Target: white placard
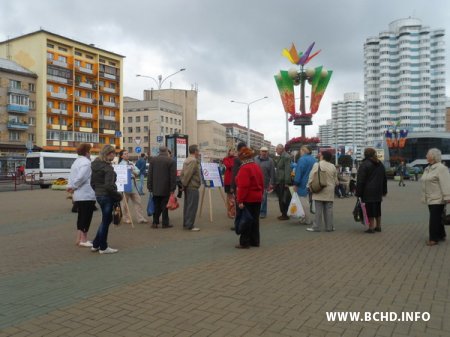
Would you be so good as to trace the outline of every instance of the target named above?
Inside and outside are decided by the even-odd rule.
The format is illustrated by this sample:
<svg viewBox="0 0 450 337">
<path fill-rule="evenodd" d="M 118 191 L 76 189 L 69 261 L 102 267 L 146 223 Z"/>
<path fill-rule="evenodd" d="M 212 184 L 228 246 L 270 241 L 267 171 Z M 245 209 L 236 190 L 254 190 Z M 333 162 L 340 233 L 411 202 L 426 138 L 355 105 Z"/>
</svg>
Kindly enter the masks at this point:
<svg viewBox="0 0 450 337">
<path fill-rule="evenodd" d="M 223 186 L 222 177 L 220 173 L 219 165 L 216 163 L 208 163 L 202 162 L 201 165 L 201 170 L 203 179 L 206 187 L 221 187 Z"/>
<path fill-rule="evenodd" d="M 128 182 L 128 166 L 126 165 L 112 165 L 114 170 L 117 175 L 116 184 L 117 187 L 119 192 L 124 192 L 124 187 Z"/>
</svg>

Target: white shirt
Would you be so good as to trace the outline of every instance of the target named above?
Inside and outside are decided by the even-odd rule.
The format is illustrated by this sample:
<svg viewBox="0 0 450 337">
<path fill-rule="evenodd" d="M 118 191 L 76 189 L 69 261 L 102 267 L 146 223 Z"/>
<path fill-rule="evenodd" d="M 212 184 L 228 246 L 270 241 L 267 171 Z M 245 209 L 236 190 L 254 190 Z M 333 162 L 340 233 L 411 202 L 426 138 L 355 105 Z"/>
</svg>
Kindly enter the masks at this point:
<svg viewBox="0 0 450 337">
<path fill-rule="evenodd" d="M 75 160 L 71 167 L 68 184 L 68 188 L 72 188 L 74 190 L 73 199 L 75 201 L 79 201 L 96 200 L 95 193 L 91 186 L 91 176 L 92 172 L 91 167 L 91 162 L 87 157 L 81 156 Z"/>
</svg>

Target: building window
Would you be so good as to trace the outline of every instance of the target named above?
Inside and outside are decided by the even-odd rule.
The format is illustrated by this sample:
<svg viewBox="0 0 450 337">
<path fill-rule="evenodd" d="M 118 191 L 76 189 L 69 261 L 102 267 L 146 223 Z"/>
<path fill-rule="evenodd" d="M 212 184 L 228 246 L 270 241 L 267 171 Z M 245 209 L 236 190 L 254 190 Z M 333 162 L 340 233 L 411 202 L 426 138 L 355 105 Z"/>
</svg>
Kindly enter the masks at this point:
<svg viewBox="0 0 450 337">
<path fill-rule="evenodd" d="M 75 66 L 77 67 L 81 67 L 81 61 L 79 60 L 75 60 Z"/>
<path fill-rule="evenodd" d="M 144 126 L 144 132 L 148 132 L 149 129 L 148 126 Z"/>
<path fill-rule="evenodd" d="M 61 51 L 66 52 L 68 51 L 67 48 L 61 47 L 59 45 L 58 49 Z"/>
<path fill-rule="evenodd" d="M 148 136 L 144 136 L 144 142 L 148 142 Z"/>
<path fill-rule="evenodd" d="M 133 141 L 133 137 L 128 137 L 128 143 L 132 143 Z"/>
<path fill-rule="evenodd" d="M 35 140 L 35 135 L 33 133 L 29 133 L 28 136 L 28 141 L 30 141 L 34 142 Z"/>
<path fill-rule="evenodd" d="M 85 68 L 88 69 L 92 70 L 93 69 L 93 65 L 89 63 L 85 63 Z"/>
<path fill-rule="evenodd" d="M 62 102 L 60 102 L 59 105 L 59 109 L 63 110 L 67 110 L 67 104 Z"/>
<path fill-rule="evenodd" d="M 52 48 L 53 50 L 54 46 L 54 45 L 50 43 L 47 43 L 47 47 L 50 48 Z"/>
<path fill-rule="evenodd" d="M 136 132 L 139 133 L 141 132 L 141 128 L 140 127 L 136 127 Z"/>
<path fill-rule="evenodd" d="M 81 95 L 81 94 L 80 90 L 75 90 L 75 94 L 74 92 L 75 96 L 80 97 Z"/>
<path fill-rule="evenodd" d="M 161 122 L 164 122 L 164 116 L 161 116 Z"/>
<path fill-rule="evenodd" d="M 47 91 L 49 92 L 53 92 L 53 85 L 48 84 L 47 87 Z"/>
<path fill-rule="evenodd" d="M 160 131 L 162 135 L 164 132 L 164 127 L 161 127 L 161 131 Z"/>
<path fill-rule="evenodd" d="M 58 55 L 58 61 L 65 63 L 67 63 L 67 57 L 60 55 Z"/>
<path fill-rule="evenodd" d="M 169 133 L 169 128 L 168 127 L 164 128 L 166 129 L 166 133 Z"/>
<path fill-rule="evenodd" d="M 132 127 L 128 127 L 128 132 L 131 133 L 133 132 L 133 128 Z"/>
<path fill-rule="evenodd" d="M 129 153 L 133 153 L 133 148 L 132 147 L 128 147 L 128 151 Z"/>
<path fill-rule="evenodd" d="M 78 51 L 73 52 L 76 54 L 74 55 L 81 56 L 82 56 L 82 53 Z"/>
<path fill-rule="evenodd" d="M 128 118 L 128 122 L 131 123 L 133 122 L 133 119 L 130 115 Z"/>
<path fill-rule="evenodd" d="M 93 93 L 89 91 L 86 92 L 86 97 L 89 98 L 93 98 Z"/>
<path fill-rule="evenodd" d="M 20 133 L 17 131 L 9 131 L 9 140 L 12 141 L 19 141 L 20 139 Z"/>
<path fill-rule="evenodd" d="M 95 58 L 91 55 L 87 55 L 86 53 L 86 58 L 89 59 L 93 59 Z M 87 69 L 91 69 L 93 68 L 89 68 Z"/>
<path fill-rule="evenodd" d="M 67 88 L 62 86 L 60 87 L 59 88 L 59 93 L 62 93 L 67 94 Z"/>
<path fill-rule="evenodd" d="M 81 112 L 81 106 L 79 105 L 75 105 L 75 111 L 77 112 Z"/>
<path fill-rule="evenodd" d="M 105 138 L 104 137 L 100 137 L 99 141 L 100 143 L 101 144 L 105 144 Z"/>
<path fill-rule="evenodd" d="M 9 80 L 9 87 L 11 88 L 20 89 L 22 88 L 21 81 L 13 80 Z"/>
<path fill-rule="evenodd" d="M 86 127 L 91 128 L 92 128 L 92 121 L 86 121 Z"/>
<path fill-rule="evenodd" d="M 168 117 L 165 117 L 165 122 L 168 123 Z"/>
<path fill-rule="evenodd" d="M 143 118 L 144 122 L 148 122 L 148 116 L 144 116 L 144 120 Z"/>
<path fill-rule="evenodd" d="M 140 116 L 136 116 L 136 120 L 135 118 L 136 123 L 139 123 L 140 121 Z"/>
<path fill-rule="evenodd" d="M 35 110 L 36 106 L 36 102 L 31 100 L 29 102 L 29 109 L 34 110 Z"/>
<path fill-rule="evenodd" d="M 93 108 L 91 106 L 87 106 L 86 108 L 86 112 L 89 113 L 93 113 Z"/>
<path fill-rule="evenodd" d="M 28 124 L 31 126 L 35 125 L 35 117 L 29 117 L 28 120 Z"/>
<path fill-rule="evenodd" d="M 34 92 L 36 91 L 35 84 L 33 83 L 29 83 L 28 85 L 28 89 L 30 92 Z"/>
<path fill-rule="evenodd" d="M 49 52 L 47 52 L 47 59 L 52 60 L 53 60 L 53 53 Z"/>
</svg>

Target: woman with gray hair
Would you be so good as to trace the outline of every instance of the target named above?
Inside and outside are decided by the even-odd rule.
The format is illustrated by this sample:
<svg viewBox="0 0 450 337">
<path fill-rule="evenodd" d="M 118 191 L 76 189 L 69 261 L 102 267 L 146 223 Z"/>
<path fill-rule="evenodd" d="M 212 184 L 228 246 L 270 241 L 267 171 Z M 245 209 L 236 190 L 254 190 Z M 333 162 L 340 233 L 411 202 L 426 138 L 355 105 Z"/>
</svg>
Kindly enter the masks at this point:
<svg viewBox="0 0 450 337">
<path fill-rule="evenodd" d="M 422 201 L 428 205 L 429 211 L 429 240 L 425 243 L 429 246 L 437 245 L 439 241 L 445 240 L 446 234 L 442 218 L 442 214 L 445 208 L 446 203 L 450 202 L 450 175 L 447 167 L 441 163 L 441 150 L 432 147 L 427 153 L 426 158 L 429 164 L 425 169 L 421 179 L 422 185 Z"/>
</svg>

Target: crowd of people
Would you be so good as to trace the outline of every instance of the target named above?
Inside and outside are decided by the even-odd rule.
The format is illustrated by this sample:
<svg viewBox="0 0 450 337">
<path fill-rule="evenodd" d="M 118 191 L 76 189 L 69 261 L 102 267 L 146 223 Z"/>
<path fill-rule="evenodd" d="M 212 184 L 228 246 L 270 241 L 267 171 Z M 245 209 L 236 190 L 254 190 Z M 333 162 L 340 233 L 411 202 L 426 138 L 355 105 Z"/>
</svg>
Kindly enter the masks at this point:
<svg viewBox="0 0 450 337">
<path fill-rule="evenodd" d="M 334 231 L 333 207 L 335 197 L 355 195 L 364 205 L 367 219 L 366 233 L 381 232 L 382 200 L 388 194 L 386 170 L 373 148 L 365 148 L 363 161 L 348 174 L 334 164 L 332 153 L 325 151 L 320 152 L 316 160 L 309 146 L 302 146 L 293 173 L 291 166 L 291 158 L 281 143 L 276 148 L 276 156 L 271 158 L 266 147 L 261 148 L 258 155 L 244 143 L 239 143 L 236 149 L 231 148 L 223 160 L 224 172 L 224 186 L 227 197 L 227 217 L 237 220 L 232 228 L 240 235 L 237 249 L 246 249 L 260 246 L 259 220 L 268 216 L 267 195 L 273 191 L 277 195 L 280 214 L 276 219 L 283 221 L 290 219 L 288 211 L 293 193 L 298 195 L 303 214 L 299 221 L 309 232 Z M 135 165 L 131 162 L 127 150 L 119 152 L 119 165 L 126 165 L 131 172 L 131 188 L 124 192 L 118 192 L 116 181 L 117 177 L 112 165 L 117 153 L 113 146 L 105 145 L 96 159 L 91 162 L 90 157 L 91 145 L 82 143 L 77 150 L 79 157 L 72 165 L 68 187 L 78 210 L 76 243 L 81 247 L 87 247 L 101 254 L 117 253 L 117 249 L 109 247 L 107 240 L 109 227 L 112 222 L 113 205 L 121 201 L 124 212 L 123 221 L 129 224 L 132 220 L 129 207 L 132 203 L 138 223 L 147 223 L 142 206 L 142 199 L 147 159 L 145 155 L 141 156 Z M 189 157 L 185 160 L 179 177 L 177 177 L 176 162 L 166 147 L 160 146 L 159 155 L 148 159 L 147 188 L 150 200 L 154 205 L 152 228 L 171 228 L 168 205 L 174 196 L 177 186 L 184 195 L 183 216 L 183 229 L 195 232 L 200 230 L 195 224 L 199 200 L 199 189 L 202 184 L 199 147 L 192 144 L 189 148 Z M 426 244 L 433 247 L 446 238 L 442 217 L 446 203 L 450 202 L 450 175 L 446 166 L 441 163 L 441 152 L 437 149 L 430 149 L 427 155 L 428 167 L 424 170 L 422 178 L 422 200 L 429 207 L 429 239 Z M 87 237 L 96 201 L 99 205 L 103 216 L 95 237 L 91 243 Z M 245 212 L 247 216 L 243 224 L 241 215 Z M 399 186 L 405 185 L 401 179 Z"/>
</svg>

